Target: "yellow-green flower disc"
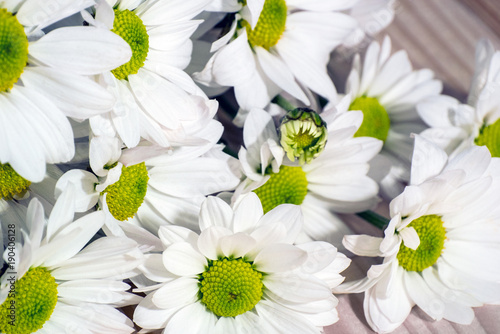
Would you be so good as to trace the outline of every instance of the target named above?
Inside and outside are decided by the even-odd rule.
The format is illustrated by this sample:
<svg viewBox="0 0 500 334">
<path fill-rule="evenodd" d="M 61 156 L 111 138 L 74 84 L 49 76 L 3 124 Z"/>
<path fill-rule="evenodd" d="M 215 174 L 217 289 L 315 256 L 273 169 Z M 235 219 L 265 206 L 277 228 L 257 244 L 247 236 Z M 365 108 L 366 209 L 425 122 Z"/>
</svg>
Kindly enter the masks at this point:
<svg viewBox="0 0 500 334">
<path fill-rule="evenodd" d="M 105 188 L 102 194 L 106 193 L 106 202 L 110 213 L 118 220 L 122 221 L 127 220 L 135 215 L 142 204 L 146 195 L 147 189 L 147 185 L 149 178 L 145 162 L 127 167 L 122 167 L 122 172 L 119 180 Z"/>
<path fill-rule="evenodd" d="M 24 276 L 13 284 L 9 283 L 8 287 L 9 291 L 8 297 L 0 307 L 0 332 L 7 334 L 27 334 L 35 332 L 43 327 L 46 321 L 49 320 L 57 303 L 57 295 L 58 297 L 57 284 L 54 278 L 46 268 L 40 267 L 30 268 Z"/>
<path fill-rule="evenodd" d="M 149 50 L 149 36 L 145 26 L 140 18 L 133 12 L 129 10 L 119 11 L 121 10 L 115 10 L 115 17 L 112 31 L 121 37 L 130 45 L 132 52 L 132 57 L 128 62 L 111 71 L 117 79 L 123 80 L 127 80 L 129 75 L 136 74 L 141 67 L 143 67 Z"/>
<path fill-rule="evenodd" d="M 244 26 L 246 27 L 248 39 L 251 46 L 260 46 L 266 49 L 268 49 L 277 44 L 285 29 L 287 14 L 287 8 L 285 0 L 266 0 L 256 25 L 253 31 L 248 23 L 248 22 L 243 21 Z"/>
<path fill-rule="evenodd" d="M 385 109 L 376 98 L 362 96 L 355 99 L 350 105 L 349 110 L 361 110 L 363 113 L 363 121 L 360 127 L 354 136 L 357 137 L 371 137 L 385 141 L 387 137 L 390 127 L 390 119 Z"/>
<path fill-rule="evenodd" d="M 492 124 L 487 126 L 483 126 L 477 138 L 475 138 L 475 144 L 479 146 L 486 146 L 489 150 L 492 157 L 500 157 L 500 119 Z"/>
<path fill-rule="evenodd" d="M 10 200 L 16 195 L 23 195 L 27 190 L 31 183 L 31 182 L 23 178 L 18 174 L 15 171 L 9 164 L 0 164 L 0 198 L 6 200 Z"/>
<path fill-rule="evenodd" d="M 28 61 L 28 40 L 23 27 L 14 15 L 3 8 L 0 8 L 0 92 L 4 92 L 10 90 L 20 77 Z"/>
<path fill-rule="evenodd" d="M 406 247 L 402 242 L 397 257 L 400 266 L 401 266 L 406 270 L 420 272 L 436 263 L 444 248 L 444 242 L 446 238 L 446 232 L 441 217 L 434 215 L 425 215 L 411 222 L 408 226 L 415 229 L 420 239 L 420 243 L 416 250 Z"/>
<path fill-rule="evenodd" d="M 199 282 L 199 293 L 201 301 L 205 306 L 217 316 L 226 317 L 234 317 L 244 313 L 253 309 L 258 302 L 262 299 L 263 293 L 262 273 L 254 269 L 252 264 L 241 258 L 236 259 L 226 258 L 210 261 L 205 271 L 200 275 Z"/>
<path fill-rule="evenodd" d="M 278 173 L 272 173 L 268 181 L 254 191 L 258 196 L 262 204 L 264 212 L 266 213 L 281 204 L 290 204 L 301 205 L 306 196 L 308 184 L 305 173 L 301 167 L 291 167 L 282 165 Z"/>
</svg>

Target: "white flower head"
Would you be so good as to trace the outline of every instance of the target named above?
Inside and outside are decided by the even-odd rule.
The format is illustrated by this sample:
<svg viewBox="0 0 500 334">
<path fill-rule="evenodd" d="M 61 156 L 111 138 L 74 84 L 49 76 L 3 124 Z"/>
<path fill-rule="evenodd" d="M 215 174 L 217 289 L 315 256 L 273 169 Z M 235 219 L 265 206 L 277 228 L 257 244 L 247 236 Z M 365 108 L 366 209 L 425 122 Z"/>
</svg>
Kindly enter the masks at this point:
<svg viewBox="0 0 500 334">
<path fill-rule="evenodd" d="M 499 159 L 492 159 L 486 148 L 472 147 L 449 160 L 445 152 L 421 136 L 417 136 L 413 155 L 410 185 L 390 203 L 391 220 L 383 239 L 365 235 L 345 236 L 344 245 L 355 254 L 363 256 L 384 257 L 383 263 L 370 268 L 365 279 L 346 283 L 338 288 L 336 292 L 365 292 L 364 308 L 366 319 L 376 332 L 390 332 L 402 324 L 414 305 L 418 305 L 422 310 L 435 320 L 445 319 L 462 324 L 470 324 L 474 317 L 473 307 L 500 302 L 500 264 L 497 244 L 500 240 L 500 209 L 498 205 L 498 194 L 500 190 Z"/>
<path fill-rule="evenodd" d="M 363 123 L 355 136 L 370 136 L 385 141 L 381 154 L 384 158 L 376 160 L 388 159 L 389 165 L 389 173 L 380 183 L 381 191 L 384 196 L 392 199 L 400 193 L 409 180 L 410 160 L 412 149 L 411 133 L 420 133 L 425 127 L 419 120 L 419 116 L 416 110 L 417 103 L 431 96 L 437 96 L 442 88 L 442 84 L 433 78 L 434 74 L 429 69 L 413 70 L 407 54 L 403 49 L 391 55 L 391 40 L 386 36 L 381 46 L 377 41 L 372 42 L 368 48 L 362 66 L 359 56 L 355 57 L 352 69 L 346 84 L 346 92 L 350 94 L 352 99 L 348 110 L 362 110 L 364 115 Z"/>
<path fill-rule="evenodd" d="M 452 156 L 472 146 L 486 146 L 493 157 L 500 157 L 500 150 L 498 134 L 500 123 L 500 51 L 495 51 L 490 42 L 483 40 L 478 43 L 476 50 L 476 72 L 472 82 L 467 104 L 462 104 L 453 97 L 442 95 L 429 98 L 419 104 L 417 108 L 420 116 L 430 127 L 421 134 L 426 138 L 434 142 Z"/>
<path fill-rule="evenodd" d="M 349 16 L 335 11 L 348 9 L 354 5 L 355 1 L 331 2 L 302 0 L 248 0 L 241 10 L 236 14 L 230 30 L 225 36 L 213 43 L 212 48 L 214 54 L 203 70 L 194 76 L 197 81 L 211 87 L 229 86 L 234 88 L 236 99 L 242 110 L 248 111 L 253 108 L 264 108 L 279 93 L 285 91 L 308 106 L 310 102 L 302 87 L 309 89 L 330 100 L 336 100 L 336 90 L 327 73 L 326 68 L 330 53 L 356 27 L 356 21 Z"/>
<path fill-rule="evenodd" d="M 197 234 L 182 227 L 162 226 L 159 233 L 165 251 L 160 254 L 150 254 L 141 269 L 146 277 L 159 284 L 141 289 L 150 293 L 138 306 L 134 314 L 134 322 L 146 329 L 165 328 L 164 333 L 190 332 L 195 333 L 280 333 L 285 332 L 320 333 L 321 328 L 338 321 L 336 306 L 338 302 L 331 292 L 331 288 L 338 285 L 344 279 L 340 274 L 351 262 L 330 244 L 321 242 L 293 245 L 301 229 L 302 219 L 299 207 L 288 205 L 280 206 L 264 215 L 257 195 L 249 194 L 238 203 L 234 210 L 220 198 L 210 197 L 202 205 L 199 222 L 201 233 Z"/>
<path fill-rule="evenodd" d="M 94 4 L 94 2 L 82 0 L 74 1 L 66 0 L 58 1 L 56 6 L 46 6 L 40 1 L 24 0 L 22 1 L 3 1 L 0 5 L 0 37 L 2 48 L 0 60 L 2 71 L 0 75 L 0 131 L 3 137 L 0 147 L 0 163 L 9 165 L 24 178 L 34 182 L 40 182 L 45 174 L 45 163 L 57 163 L 69 161 L 74 154 L 73 132 L 66 116 L 81 119 L 85 119 L 97 114 L 109 111 L 115 102 L 114 97 L 103 88 L 87 76 L 99 74 L 119 66 L 127 61 L 131 55 L 130 47 L 117 35 L 105 30 L 92 27 L 65 27 L 52 30 L 46 34 L 41 30 L 51 24 Z"/>
<path fill-rule="evenodd" d="M 207 195 L 234 189 L 239 181 L 238 171 L 232 168 L 234 158 L 222 152 L 222 147 L 211 144 L 200 147 L 196 146 L 179 148 L 169 152 L 165 148 L 153 145 L 141 146 L 123 151 L 120 161 L 111 165 L 106 176 L 99 178 L 89 172 L 81 170 L 71 170 L 64 174 L 55 186 L 59 194 L 68 184 L 74 184 L 78 189 L 76 211 L 85 212 L 97 204 L 107 213 L 106 227 L 111 234 L 123 234 L 117 225 L 118 221 L 128 221 L 140 225 L 156 235 L 160 225 L 169 224 L 183 225 L 191 228 L 196 227 L 199 208 Z"/>
<path fill-rule="evenodd" d="M 84 18 L 92 25 L 106 27 L 123 38 L 132 48 L 132 56 L 129 62 L 102 75 L 99 80 L 116 97 L 117 102 L 110 112 L 96 117 L 91 123 L 95 135 L 118 138 L 129 148 L 137 146 L 142 138 L 161 146 L 168 147 L 180 142 L 187 144 L 195 138 L 199 138 L 198 129 L 211 120 L 217 109 L 217 103 L 208 99 L 183 69 L 190 63 L 192 48 L 191 35 L 202 21 L 192 19 L 209 4 L 210 0 L 174 1 L 149 1 L 101 0 L 96 7 L 95 17 L 87 13 Z M 108 133 L 100 133 L 103 128 L 109 129 Z"/>
<path fill-rule="evenodd" d="M 26 220 L 20 221 L 14 219 L 2 222 L 9 237 L 3 257 L 8 266 L 0 279 L 0 331 L 7 334 L 50 333 L 61 333 L 85 331 L 89 333 L 133 333 L 133 322 L 115 308 L 138 303 L 142 298 L 127 292 L 131 287 L 121 280 L 138 274 L 134 271 L 144 258 L 135 241 L 124 237 L 103 237 L 89 243 L 104 222 L 104 214 L 100 212 L 91 213 L 73 222 L 72 199 L 72 190 L 70 186 L 56 203 L 47 221 L 44 215 L 44 211 L 38 199 L 33 199 L 24 213 Z M 12 318 L 12 304 L 16 310 Z"/>
<path fill-rule="evenodd" d="M 275 126 L 271 117 L 263 110 L 254 109 L 249 114 L 243 130 L 245 148 L 241 148 L 238 156 L 245 178 L 235 192 L 232 201 L 236 201 L 240 194 L 252 191 L 258 195 L 266 212 L 283 203 L 300 205 L 304 215 L 304 238 L 326 240 L 338 245 L 344 233 L 348 233 L 347 227 L 331 212 L 348 213 L 363 211 L 372 207 L 378 200 L 377 196 L 378 188 L 376 182 L 367 176 L 369 167 L 368 163 L 380 150 L 382 141 L 369 137 L 352 138 L 362 121 L 362 113 L 358 111 L 344 112 L 347 107 L 345 98 L 337 107 L 328 107 L 320 115 L 326 124 L 328 140 L 319 156 L 308 163 L 300 165 L 284 159 L 284 150 L 279 144 Z M 302 124 L 296 123 L 297 127 L 310 127 L 309 123 Z M 302 133 L 299 128 L 294 133 Z"/>
</svg>

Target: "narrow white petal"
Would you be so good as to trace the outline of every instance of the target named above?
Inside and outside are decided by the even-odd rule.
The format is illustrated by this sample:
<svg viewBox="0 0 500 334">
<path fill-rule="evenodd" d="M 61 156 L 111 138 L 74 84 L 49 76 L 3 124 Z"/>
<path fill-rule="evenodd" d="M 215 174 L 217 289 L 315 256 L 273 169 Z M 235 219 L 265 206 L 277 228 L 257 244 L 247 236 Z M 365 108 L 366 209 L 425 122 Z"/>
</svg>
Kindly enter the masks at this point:
<svg viewBox="0 0 500 334">
<path fill-rule="evenodd" d="M 198 298 L 198 294 L 199 290 L 198 285 L 198 279 L 182 277 L 169 282 L 153 293 L 152 301 L 157 307 L 165 309 L 188 305 L 194 303 Z"/>
<path fill-rule="evenodd" d="M 229 205 L 218 197 L 210 196 L 203 202 L 200 212 L 199 224 L 202 231 L 212 226 L 219 226 L 224 227 L 229 229 L 232 228 L 233 211 Z"/>
<path fill-rule="evenodd" d="M 120 37 L 113 32 L 92 27 L 64 27 L 52 31 L 37 41 L 29 44 L 29 54 L 44 64 L 72 73 L 87 75 L 91 75 L 114 69 L 130 60 L 132 53 L 129 45 Z"/>
</svg>

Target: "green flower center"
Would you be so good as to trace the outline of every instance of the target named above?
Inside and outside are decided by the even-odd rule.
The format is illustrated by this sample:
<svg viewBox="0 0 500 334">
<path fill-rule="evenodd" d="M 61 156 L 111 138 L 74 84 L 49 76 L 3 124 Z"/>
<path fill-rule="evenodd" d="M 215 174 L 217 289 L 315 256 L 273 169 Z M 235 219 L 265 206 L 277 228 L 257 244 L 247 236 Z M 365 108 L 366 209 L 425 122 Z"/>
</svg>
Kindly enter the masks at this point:
<svg viewBox="0 0 500 334">
<path fill-rule="evenodd" d="M 130 45 L 132 52 L 132 57 L 128 62 L 111 71 L 118 80 L 127 80 L 129 75 L 137 73 L 140 68 L 144 65 L 149 49 L 149 37 L 145 26 L 140 18 L 136 14 L 129 10 L 120 11 L 115 9 L 115 17 L 112 31 L 121 37 Z"/>
<path fill-rule="evenodd" d="M 415 229 L 420 239 L 420 243 L 416 250 L 406 247 L 402 242 L 397 257 L 400 266 L 401 266 L 406 270 L 420 272 L 436 263 L 444 248 L 444 242 L 446 238 L 446 232 L 441 217 L 434 215 L 425 215 L 411 222 L 408 226 Z"/>
<path fill-rule="evenodd" d="M 23 178 L 18 174 L 15 171 L 9 164 L 0 164 L 0 198 L 8 200 L 12 199 L 16 195 L 23 195 L 31 184 L 31 182 Z"/>
<path fill-rule="evenodd" d="M 318 114 L 311 109 L 303 108 L 297 108 L 287 113 L 283 119 L 279 129 L 280 131 L 280 143 L 287 154 L 288 158 L 292 161 L 298 158 L 300 164 L 309 163 L 322 152 L 326 144 L 328 134 L 326 124 Z"/>
<path fill-rule="evenodd" d="M 18 21 L 15 16 L 3 8 L 0 8 L 0 92 L 4 92 L 10 90 L 20 77 L 28 61 L 28 40 L 23 27 Z"/>
<path fill-rule="evenodd" d="M 20 280 L 9 282 L 9 294 L 5 301 L 0 307 L 0 332 L 7 334 L 27 334 L 35 332 L 43 327 L 46 321 L 49 320 L 56 305 L 58 296 L 57 285 L 54 278 L 47 269 L 41 267 L 31 268 Z"/>
<path fill-rule="evenodd" d="M 249 23 L 243 20 L 242 23 L 246 28 L 249 42 L 251 46 L 260 46 L 268 50 L 278 42 L 285 29 L 287 14 L 287 8 L 285 0 L 266 0 L 256 25 L 254 29 L 252 30 Z"/>
<path fill-rule="evenodd" d="M 147 186 L 149 178 L 145 162 L 127 167 L 122 167 L 122 172 L 119 180 L 106 188 L 101 194 L 107 193 L 106 200 L 110 213 L 118 220 L 123 221 L 133 217 L 137 212 L 144 200 L 147 190 Z"/>
<path fill-rule="evenodd" d="M 284 203 L 299 205 L 301 205 L 307 194 L 307 189 L 308 183 L 305 172 L 303 171 L 301 167 L 291 167 L 282 165 L 278 173 L 272 173 L 268 181 L 254 191 L 258 196 L 262 204 L 264 212 L 266 213 L 281 204 L 286 204 Z"/>
<path fill-rule="evenodd" d="M 478 136 L 474 141 L 476 145 L 481 146 L 486 146 L 489 150 L 492 157 L 500 157 L 500 119 L 494 123 L 490 125 L 486 126 L 486 125 L 482 127 Z"/>
<path fill-rule="evenodd" d="M 362 96 L 355 99 L 350 105 L 349 110 L 361 110 L 363 113 L 363 121 L 360 127 L 354 136 L 357 137 L 373 137 L 385 141 L 389 132 L 390 124 L 390 119 L 385 109 L 376 98 Z"/>
<path fill-rule="evenodd" d="M 252 264 L 240 258 L 236 259 L 228 258 L 222 258 L 218 260 L 209 261 L 208 267 L 200 276 L 199 281 L 201 302 L 211 311 L 216 315 L 222 317 L 234 317 L 250 310 L 260 301 L 263 295 L 263 285 L 262 280 L 263 274 L 254 269 Z"/>
</svg>

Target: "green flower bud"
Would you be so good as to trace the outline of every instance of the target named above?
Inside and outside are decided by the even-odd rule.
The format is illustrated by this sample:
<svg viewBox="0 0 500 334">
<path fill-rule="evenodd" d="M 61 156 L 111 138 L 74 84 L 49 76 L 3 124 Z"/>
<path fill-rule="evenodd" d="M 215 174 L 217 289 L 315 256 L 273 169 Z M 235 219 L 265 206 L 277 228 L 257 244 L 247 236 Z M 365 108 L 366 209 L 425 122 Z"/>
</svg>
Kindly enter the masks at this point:
<svg viewBox="0 0 500 334">
<path fill-rule="evenodd" d="M 327 126 L 318 113 L 310 109 L 304 108 L 296 108 L 285 115 L 282 121 L 279 129 L 280 133 L 280 143 L 286 153 L 288 158 L 293 162 L 298 157 L 300 165 L 309 163 L 320 154 L 323 150 L 327 141 L 328 132 L 327 131 Z"/>
</svg>

